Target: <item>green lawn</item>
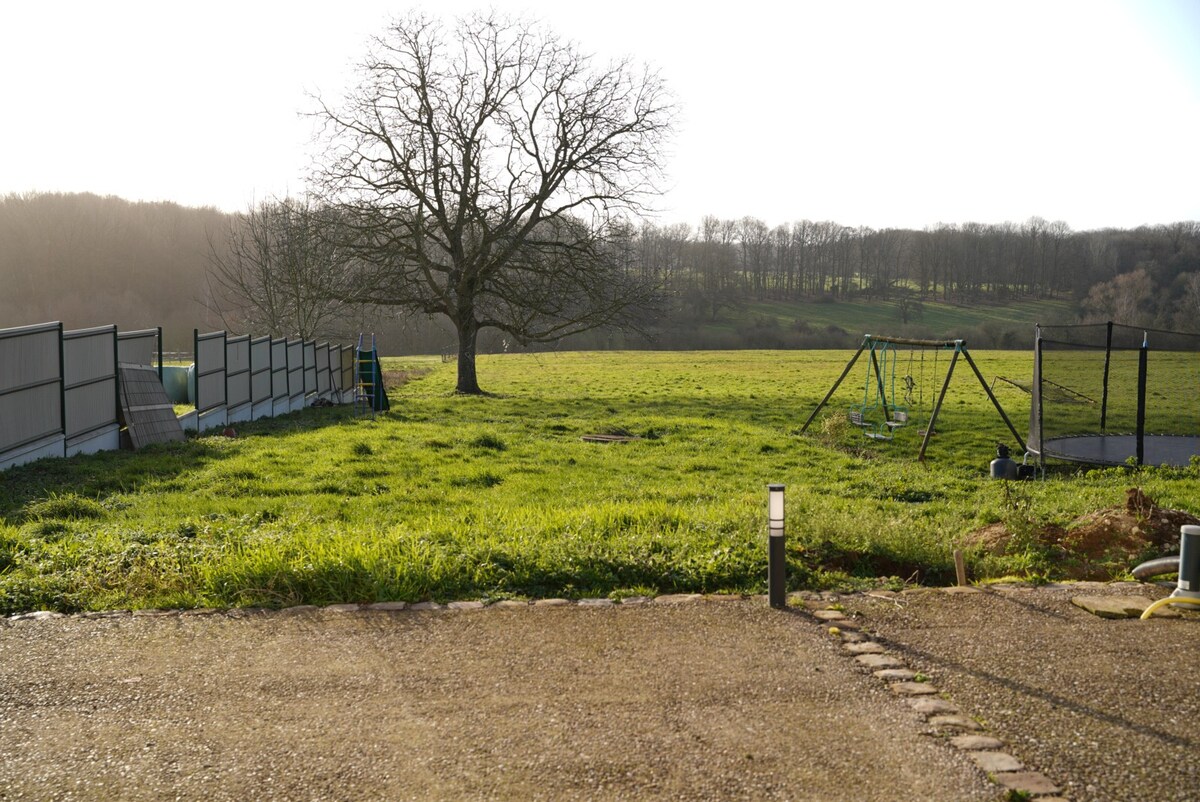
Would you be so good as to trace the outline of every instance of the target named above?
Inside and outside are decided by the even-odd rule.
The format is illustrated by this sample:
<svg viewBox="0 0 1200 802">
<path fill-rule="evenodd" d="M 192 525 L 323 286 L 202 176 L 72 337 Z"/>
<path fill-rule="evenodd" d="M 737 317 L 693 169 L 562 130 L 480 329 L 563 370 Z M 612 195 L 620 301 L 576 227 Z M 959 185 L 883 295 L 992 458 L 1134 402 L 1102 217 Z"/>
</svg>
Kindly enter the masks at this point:
<svg viewBox="0 0 1200 802">
<path fill-rule="evenodd" d="M 989 522 L 1065 522 L 1086 511 L 1121 503 L 1125 488 L 1136 482 L 1164 505 L 1200 510 L 1196 469 L 1144 471 L 1135 478 L 1123 470 L 1053 472 L 1047 480 L 1008 487 L 985 478 L 996 440 L 1013 441 L 965 364 L 958 369 L 925 466 L 914 460 L 939 375 L 921 373 L 924 405 L 911 407 L 912 422 L 891 443 L 870 442 L 846 422 L 846 409 L 863 398 L 862 361 L 809 436 L 797 430 L 851 356 L 845 351 L 681 353 L 605 352 L 481 357 L 480 381 L 493 397 L 453 396 L 455 366 L 430 357 L 385 360 L 385 369 L 425 372 L 391 394 L 392 412 L 373 418 L 355 418 L 351 409 L 316 409 L 238 427 L 237 439 L 206 435 L 174 446 L 45 461 L 0 473 L 0 610 L 257 605 L 435 599 L 621 595 L 688 591 L 764 591 L 766 484 L 787 483 L 789 562 L 793 587 L 851 587 L 914 580 L 939 583 L 953 577 L 951 554 L 967 532 Z M 1057 568 L 1032 544 L 1002 556 L 968 555 L 973 576 L 1054 575 Z M 1023 351 L 973 353 L 988 382 L 996 375 L 1028 380 L 1032 357 Z M 999 383 L 996 391 L 1022 434 L 1028 418 L 1028 395 Z M 625 444 L 588 444 L 582 435 L 625 432 L 642 438 Z"/>
</svg>

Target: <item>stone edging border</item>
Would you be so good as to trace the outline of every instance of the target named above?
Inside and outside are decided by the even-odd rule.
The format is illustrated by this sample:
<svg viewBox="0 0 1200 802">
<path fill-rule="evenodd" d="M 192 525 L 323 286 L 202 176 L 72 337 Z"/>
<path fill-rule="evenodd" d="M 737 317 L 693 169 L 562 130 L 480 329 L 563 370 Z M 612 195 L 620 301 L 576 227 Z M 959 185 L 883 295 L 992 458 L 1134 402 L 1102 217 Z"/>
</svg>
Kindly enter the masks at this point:
<svg viewBox="0 0 1200 802">
<path fill-rule="evenodd" d="M 823 594 L 818 598 L 807 598 L 802 609 L 809 619 L 840 640 L 843 652 L 857 669 L 868 671 L 925 718 L 937 735 L 945 737 L 950 745 L 964 754 L 993 781 L 1012 793 L 1021 793 L 1038 802 L 1068 802 L 1058 785 L 1043 773 L 1030 769 L 1016 757 L 1004 750 L 1004 741 L 983 732 L 982 726 L 927 678 L 913 670 L 865 631 L 859 621 L 838 610 L 830 608 L 821 609 L 822 600 L 836 600 L 836 594 Z M 1141 586 L 1141 583 L 1054 583 L 1051 589 L 1060 590 L 1092 587 Z M 982 593 L 977 587 L 946 587 L 940 589 L 922 588 L 907 592 L 940 592 L 950 595 Z M 1033 590 L 1035 586 L 1020 583 L 990 586 L 1002 591 Z M 903 597 L 906 593 L 876 592 L 861 595 Z"/>
<path fill-rule="evenodd" d="M 285 608 L 229 608 L 149 609 L 94 611 L 68 614 L 46 610 L 15 614 L 9 617 L 0 617 L 0 627 L 25 622 L 64 619 L 162 618 L 169 617 L 221 616 L 237 619 L 258 615 L 272 615 L 285 616 L 315 613 L 464 611 L 492 609 L 519 609 L 572 606 L 597 608 L 612 607 L 636 607 L 650 604 L 671 605 L 696 602 L 753 601 L 767 601 L 766 595 L 753 596 L 730 594 L 668 594 L 655 597 L 629 597 L 619 601 L 605 598 L 587 598 L 575 600 L 560 598 L 553 598 L 524 601 L 519 600 L 431 602 L 382 602 L 366 604 L 299 605 Z"/>
<path fill-rule="evenodd" d="M 364 604 L 301 605 L 278 609 L 261 607 L 227 608 L 149 609 L 95 611 L 67 614 L 46 610 L 20 613 L 7 617 L 0 616 L 0 627 L 20 622 L 68 618 L 73 619 L 103 619 L 127 617 L 156 617 L 221 615 L 235 619 L 258 615 L 293 615 L 316 612 L 341 613 L 364 611 L 393 612 L 454 611 L 572 606 L 601 608 L 606 607 L 633 607 L 651 604 L 677 604 L 695 602 L 754 601 L 767 603 L 768 595 L 718 594 L 685 593 L 660 595 L 654 597 L 640 596 L 628 597 L 619 601 L 606 598 L 516 600 L 432 602 L 383 602 Z M 1051 583 L 1039 585 L 1021 582 L 992 584 L 984 587 L 996 590 L 1078 590 L 1124 588 L 1146 588 L 1148 584 L 1136 582 L 1115 582 L 1111 583 L 1082 581 L 1069 583 Z M 822 591 L 797 591 L 788 594 L 789 606 L 812 601 L 835 601 L 841 598 L 869 595 L 894 594 L 888 591 L 861 591 L 845 593 Z M 940 588 L 917 586 L 895 594 L 902 597 L 909 594 L 940 592 L 948 593 L 979 592 L 975 587 L 948 587 Z"/>
</svg>

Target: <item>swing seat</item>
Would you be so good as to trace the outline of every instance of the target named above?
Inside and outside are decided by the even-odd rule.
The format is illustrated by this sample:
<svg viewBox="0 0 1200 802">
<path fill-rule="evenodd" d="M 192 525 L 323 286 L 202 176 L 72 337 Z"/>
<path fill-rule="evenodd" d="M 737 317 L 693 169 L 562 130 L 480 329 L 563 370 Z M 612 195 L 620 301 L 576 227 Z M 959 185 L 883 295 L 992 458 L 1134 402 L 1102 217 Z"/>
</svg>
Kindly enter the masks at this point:
<svg viewBox="0 0 1200 802">
<path fill-rule="evenodd" d="M 849 419 L 852 424 L 864 428 L 868 428 L 874 426 L 871 422 L 865 419 L 864 413 L 864 409 L 860 407 L 851 407 L 848 412 Z"/>
<path fill-rule="evenodd" d="M 890 422 L 880 425 L 878 429 L 864 430 L 864 435 L 869 438 L 880 441 L 890 441 L 894 439 L 893 431 L 889 428 Z"/>
<path fill-rule="evenodd" d="M 885 421 L 884 425 L 893 431 L 908 424 L 908 412 L 904 409 L 897 408 L 893 410 L 891 420 Z"/>
</svg>

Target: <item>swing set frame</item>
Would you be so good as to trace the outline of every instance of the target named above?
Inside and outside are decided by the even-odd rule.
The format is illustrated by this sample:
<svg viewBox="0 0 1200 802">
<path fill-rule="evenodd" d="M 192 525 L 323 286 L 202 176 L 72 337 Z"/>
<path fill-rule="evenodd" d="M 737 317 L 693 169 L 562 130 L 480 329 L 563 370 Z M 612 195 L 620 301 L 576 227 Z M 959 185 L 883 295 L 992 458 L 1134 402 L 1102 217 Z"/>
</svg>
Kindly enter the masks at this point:
<svg viewBox="0 0 1200 802">
<path fill-rule="evenodd" d="M 897 423 L 893 410 L 898 405 L 887 401 L 885 378 L 876 353 L 877 346 L 889 347 L 894 345 L 952 350 L 952 355 L 929 421 L 924 432 L 917 460 L 923 463 L 932 434 L 960 354 L 970 366 L 980 385 L 1019 445 L 1021 452 L 1026 451 L 1026 444 L 999 403 L 967 349 L 965 339 L 933 340 L 878 336 L 867 334 L 839 377 L 799 430 L 803 434 L 829 401 L 850 372 L 865 350 L 870 353 L 871 364 L 868 374 L 868 384 L 873 373 L 884 414 L 884 426 L 895 427 Z M 880 437 L 874 439 L 890 439 Z"/>
</svg>

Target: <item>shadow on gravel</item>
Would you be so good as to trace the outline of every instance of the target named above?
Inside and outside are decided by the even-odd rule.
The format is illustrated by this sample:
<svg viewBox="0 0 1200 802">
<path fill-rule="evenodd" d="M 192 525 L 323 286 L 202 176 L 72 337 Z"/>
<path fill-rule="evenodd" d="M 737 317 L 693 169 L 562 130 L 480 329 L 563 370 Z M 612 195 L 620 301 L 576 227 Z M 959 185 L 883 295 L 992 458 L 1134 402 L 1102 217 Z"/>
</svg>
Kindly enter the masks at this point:
<svg viewBox="0 0 1200 802">
<path fill-rule="evenodd" d="M 1052 705 L 1129 731 L 1139 735 L 1149 735 L 1166 744 L 1192 748 L 1200 746 L 1200 742 L 1099 709 L 1062 695 L 1052 693 L 1025 683 L 994 673 L 973 668 L 961 662 L 875 634 L 873 638 L 886 648 L 902 655 L 906 655 L 952 672 L 969 676 L 996 685 L 1014 693 L 1042 700 Z M 1046 613 L 1039 609 L 1038 613 Z M 970 703 L 962 700 L 965 705 Z"/>
</svg>

